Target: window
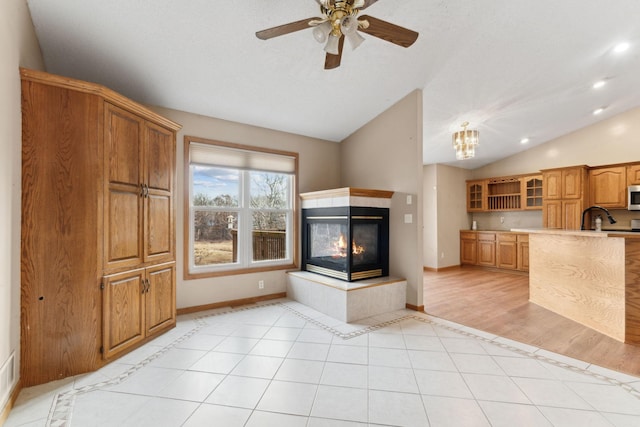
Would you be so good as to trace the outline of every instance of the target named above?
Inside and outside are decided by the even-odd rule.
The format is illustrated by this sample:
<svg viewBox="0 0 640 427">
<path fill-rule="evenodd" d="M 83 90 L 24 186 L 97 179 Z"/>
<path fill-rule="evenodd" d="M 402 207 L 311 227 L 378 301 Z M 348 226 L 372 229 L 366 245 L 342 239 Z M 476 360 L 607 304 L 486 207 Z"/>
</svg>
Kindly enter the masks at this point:
<svg viewBox="0 0 640 427">
<path fill-rule="evenodd" d="M 295 244 L 297 237 L 295 219 L 297 153 L 281 152 L 200 139 L 187 136 L 185 140 L 185 180 L 189 187 L 185 199 L 185 216 L 188 220 L 188 230 L 185 229 L 185 278 L 191 278 L 244 273 L 253 271 L 292 268 L 295 264 Z"/>
</svg>

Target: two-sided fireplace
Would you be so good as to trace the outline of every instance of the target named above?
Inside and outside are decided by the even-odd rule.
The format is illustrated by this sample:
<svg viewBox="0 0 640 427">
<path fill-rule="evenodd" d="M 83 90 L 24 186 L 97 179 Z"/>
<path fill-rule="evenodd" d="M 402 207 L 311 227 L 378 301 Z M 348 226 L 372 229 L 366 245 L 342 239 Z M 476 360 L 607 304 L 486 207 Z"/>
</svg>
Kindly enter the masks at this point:
<svg viewBox="0 0 640 427">
<path fill-rule="evenodd" d="M 388 199 L 393 193 L 374 190 L 367 190 L 347 188 L 325 192 L 309 193 L 303 196 L 302 223 L 302 270 L 308 271 L 350 282 L 365 279 L 388 276 L 389 272 L 389 216 Z M 314 197 L 312 203 L 306 203 L 311 193 Z"/>
</svg>

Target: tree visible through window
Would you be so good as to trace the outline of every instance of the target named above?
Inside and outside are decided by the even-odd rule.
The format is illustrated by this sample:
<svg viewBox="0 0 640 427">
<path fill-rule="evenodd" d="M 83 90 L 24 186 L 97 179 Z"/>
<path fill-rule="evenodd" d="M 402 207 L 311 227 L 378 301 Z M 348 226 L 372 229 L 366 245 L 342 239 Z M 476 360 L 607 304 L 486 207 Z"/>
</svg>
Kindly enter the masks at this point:
<svg viewBox="0 0 640 427">
<path fill-rule="evenodd" d="M 210 151 L 200 143 L 194 145 L 189 152 L 189 197 L 188 210 L 190 222 L 188 254 L 189 262 L 189 274 L 225 272 L 236 269 L 268 267 L 293 264 L 293 205 L 295 174 L 274 165 L 264 156 L 277 154 L 258 152 L 252 163 L 255 169 L 232 167 L 238 164 L 234 156 L 247 157 L 247 151 L 227 147 L 211 146 Z M 230 152 L 231 156 L 230 166 L 220 165 Z M 267 168 L 277 170 L 259 170 L 261 162 Z M 220 150 L 225 150 L 220 157 Z"/>
</svg>

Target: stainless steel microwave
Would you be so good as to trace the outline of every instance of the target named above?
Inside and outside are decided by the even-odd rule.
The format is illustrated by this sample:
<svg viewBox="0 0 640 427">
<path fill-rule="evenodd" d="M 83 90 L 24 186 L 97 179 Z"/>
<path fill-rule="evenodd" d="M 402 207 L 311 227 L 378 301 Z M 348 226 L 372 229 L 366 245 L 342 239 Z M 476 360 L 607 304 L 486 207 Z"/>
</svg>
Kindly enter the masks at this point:
<svg viewBox="0 0 640 427">
<path fill-rule="evenodd" d="M 640 210 L 640 185 L 633 185 L 628 187 L 628 210 Z"/>
</svg>

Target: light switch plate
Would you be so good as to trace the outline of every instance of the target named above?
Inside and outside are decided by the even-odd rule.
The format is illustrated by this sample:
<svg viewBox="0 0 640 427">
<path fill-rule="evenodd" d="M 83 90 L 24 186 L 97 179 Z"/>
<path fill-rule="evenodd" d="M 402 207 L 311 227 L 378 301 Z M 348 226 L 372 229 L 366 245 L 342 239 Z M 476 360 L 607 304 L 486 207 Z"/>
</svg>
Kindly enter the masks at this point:
<svg viewBox="0 0 640 427">
<path fill-rule="evenodd" d="M 404 217 L 404 222 L 408 224 L 413 223 L 412 214 L 405 214 Z"/>
</svg>

